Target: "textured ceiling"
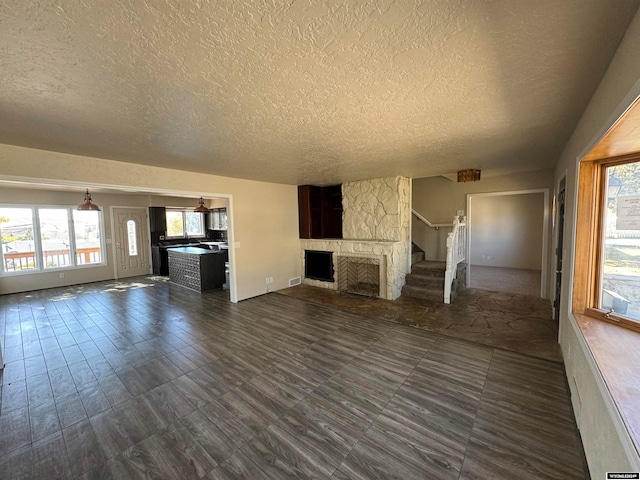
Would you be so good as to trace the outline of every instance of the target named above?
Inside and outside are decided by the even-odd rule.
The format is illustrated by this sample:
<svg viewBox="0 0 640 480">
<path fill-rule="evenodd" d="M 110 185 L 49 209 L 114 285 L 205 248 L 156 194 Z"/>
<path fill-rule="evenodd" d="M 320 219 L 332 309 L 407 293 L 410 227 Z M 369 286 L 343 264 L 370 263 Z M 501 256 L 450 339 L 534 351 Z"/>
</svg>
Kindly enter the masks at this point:
<svg viewBox="0 0 640 480">
<path fill-rule="evenodd" d="M 0 142 L 151 165 L 291 184 L 322 184 L 395 175 L 421 177 L 452 172 L 462 168 L 483 168 L 483 173 L 552 168 L 601 77 L 639 4 L 638 0 L 499 0 L 381 1 L 335 0 L 313 1 L 100 0 L 18 1 L 0 0 Z"/>
</svg>

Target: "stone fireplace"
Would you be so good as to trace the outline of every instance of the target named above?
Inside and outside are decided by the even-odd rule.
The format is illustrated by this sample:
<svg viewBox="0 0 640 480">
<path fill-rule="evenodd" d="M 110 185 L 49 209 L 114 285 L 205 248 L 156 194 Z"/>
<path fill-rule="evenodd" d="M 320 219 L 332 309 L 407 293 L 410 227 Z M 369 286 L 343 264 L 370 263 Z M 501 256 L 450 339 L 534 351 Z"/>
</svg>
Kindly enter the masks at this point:
<svg viewBox="0 0 640 480">
<path fill-rule="evenodd" d="M 410 180 L 404 176 L 344 183 L 342 187 L 343 203 L 343 239 L 301 239 L 301 252 L 303 283 L 310 285 L 337 290 L 341 290 L 339 258 L 362 258 L 378 269 L 378 297 L 392 300 L 399 297 L 405 282 L 405 275 L 410 272 Z M 332 252 L 332 257 L 336 282 L 332 282 L 313 279 L 305 277 L 305 250 Z M 363 267 L 362 272 L 368 273 L 369 277 L 374 276 L 372 267 Z M 361 290 L 365 283 L 374 283 L 359 280 Z M 369 287 L 370 292 L 376 287 Z"/>
</svg>

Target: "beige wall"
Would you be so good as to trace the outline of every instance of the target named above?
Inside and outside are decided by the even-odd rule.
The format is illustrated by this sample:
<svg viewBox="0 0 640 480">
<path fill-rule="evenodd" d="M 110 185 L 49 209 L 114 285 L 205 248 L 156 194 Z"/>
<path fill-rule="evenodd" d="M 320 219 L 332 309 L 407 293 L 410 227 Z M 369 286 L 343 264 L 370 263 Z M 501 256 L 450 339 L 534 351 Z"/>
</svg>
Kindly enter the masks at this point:
<svg viewBox="0 0 640 480">
<path fill-rule="evenodd" d="M 629 105 L 632 99 L 625 96 L 633 90 L 639 93 L 640 65 L 638 54 L 640 47 L 640 12 L 634 18 L 607 71 L 567 144 L 555 171 L 555 185 L 566 175 L 566 203 L 565 244 L 560 323 L 560 342 L 563 352 L 568 380 L 591 475 L 594 479 L 605 478 L 606 471 L 640 471 L 640 459 L 602 381 L 601 375 L 593 362 L 592 356 L 577 330 L 575 321 L 569 312 L 574 262 L 573 253 L 576 226 L 577 160 L 585 151 L 589 144 L 609 126 L 612 118 L 622 113 L 620 109 Z"/>
<path fill-rule="evenodd" d="M 235 242 L 235 248 L 230 248 L 230 256 L 235 265 L 238 301 L 267 292 L 266 277 L 275 277 L 269 290 L 277 290 L 287 287 L 289 279 L 299 275 L 300 268 L 297 211 L 297 190 L 295 186 L 243 180 L 169 169 L 145 166 L 0 144 L 0 179 L 82 186 L 124 187 L 143 192 L 185 194 L 192 192 L 195 199 L 202 195 L 206 197 L 229 196 L 230 222 L 230 243 Z M 70 275 L 69 282 L 90 274 L 101 278 L 99 272 Z M 57 279 L 49 277 L 42 281 L 60 286 Z M 94 199 L 100 207 L 104 202 L 94 195 Z M 80 203 L 75 196 L 72 204 Z M 24 279 L 27 284 L 36 280 Z"/>
<path fill-rule="evenodd" d="M 473 219 L 469 226 L 470 250 L 470 265 L 476 265 L 541 270 L 543 235 L 544 193 L 521 194 L 472 197 L 470 205 Z"/>
</svg>

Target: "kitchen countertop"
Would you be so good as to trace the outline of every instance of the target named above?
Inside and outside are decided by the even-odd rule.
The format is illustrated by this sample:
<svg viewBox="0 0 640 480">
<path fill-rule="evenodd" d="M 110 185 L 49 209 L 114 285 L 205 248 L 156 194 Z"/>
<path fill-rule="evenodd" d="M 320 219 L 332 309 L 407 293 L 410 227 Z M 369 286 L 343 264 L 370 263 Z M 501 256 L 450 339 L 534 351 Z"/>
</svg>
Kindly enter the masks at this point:
<svg viewBox="0 0 640 480">
<path fill-rule="evenodd" d="M 180 253 L 197 255 L 210 254 L 216 254 L 220 253 L 219 251 L 200 248 L 198 247 L 168 247 L 167 250 L 171 252 L 175 252 Z"/>
</svg>

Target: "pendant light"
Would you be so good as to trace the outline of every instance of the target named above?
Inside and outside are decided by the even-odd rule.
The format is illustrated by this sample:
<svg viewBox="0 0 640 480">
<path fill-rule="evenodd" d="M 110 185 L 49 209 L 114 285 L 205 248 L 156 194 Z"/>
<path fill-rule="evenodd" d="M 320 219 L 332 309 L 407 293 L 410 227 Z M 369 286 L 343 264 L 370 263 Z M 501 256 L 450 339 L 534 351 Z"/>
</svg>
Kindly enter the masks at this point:
<svg viewBox="0 0 640 480">
<path fill-rule="evenodd" d="M 96 205 L 92 203 L 92 199 L 88 189 L 87 189 L 85 194 L 84 197 L 84 202 L 79 205 L 78 204 L 77 210 L 86 211 L 101 211 L 101 209 Z"/>
<path fill-rule="evenodd" d="M 457 182 L 475 182 L 480 180 L 481 176 L 481 170 L 477 169 L 468 169 L 462 170 L 457 172 Z"/>
<path fill-rule="evenodd" d="M 209 210 L 204 204 L 203 196 L 202 198 L 201 196 L 199 200 L 199 204 L 194 210 L 194 212 L 199 213 L 205 213 L 209 212 Z"/>
</svg>

